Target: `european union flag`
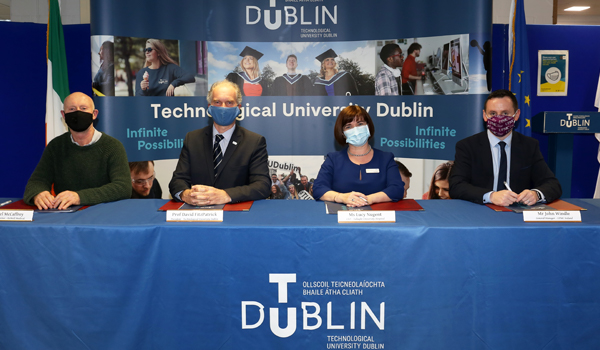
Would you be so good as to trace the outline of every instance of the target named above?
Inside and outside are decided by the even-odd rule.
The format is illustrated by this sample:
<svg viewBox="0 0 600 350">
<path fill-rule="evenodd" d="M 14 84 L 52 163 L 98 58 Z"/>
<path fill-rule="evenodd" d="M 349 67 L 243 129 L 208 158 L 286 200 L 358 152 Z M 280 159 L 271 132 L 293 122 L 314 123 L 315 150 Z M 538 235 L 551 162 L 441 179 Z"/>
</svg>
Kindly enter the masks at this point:
<svg viewBox="0 0 600 350">
<path fill-rule="evenodd" d="M 520 118 L 515 130 L 527 136 L 531 136 L 531 106 L 530 95 L 531 87 L 530 78 L 529 59 L 528 44 L 526 22 L 524 7 L 524 0 L 512 0 L 511 11 L 511 16 L 509 20 L 509 49 L 508 47 L 510 71 L 509 80 L 509 90 L 515 94 L 521 111 Z"/>
</svg>

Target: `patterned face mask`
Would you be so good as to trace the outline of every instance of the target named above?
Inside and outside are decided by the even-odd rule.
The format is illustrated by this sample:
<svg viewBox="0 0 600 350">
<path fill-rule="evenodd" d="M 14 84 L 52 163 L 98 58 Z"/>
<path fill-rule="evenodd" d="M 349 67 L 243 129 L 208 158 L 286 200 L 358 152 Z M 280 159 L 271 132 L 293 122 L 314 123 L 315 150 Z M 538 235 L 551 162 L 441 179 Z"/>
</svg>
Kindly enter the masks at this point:
<svg viewBox="0 0 600 350">
<path fill-rule="evenodd" d="M 498 137 L 502 137 L 506 135 L 514 128 L 515 122 L 514 115 L 515 117 L 516 113 L 512 115 L 498 115 L 488 116 L 487 123 L 487 127 L 492 133 Z"/>
</svg>

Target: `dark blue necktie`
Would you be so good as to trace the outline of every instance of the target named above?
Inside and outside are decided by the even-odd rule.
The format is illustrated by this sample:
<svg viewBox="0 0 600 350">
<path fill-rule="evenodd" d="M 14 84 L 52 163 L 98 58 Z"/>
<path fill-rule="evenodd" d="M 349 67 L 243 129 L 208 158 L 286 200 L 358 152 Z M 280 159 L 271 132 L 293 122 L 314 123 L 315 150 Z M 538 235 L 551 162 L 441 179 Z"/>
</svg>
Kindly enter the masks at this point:
<svg viewBox="0 0 600 350">
<path fill-rule="evenodd" d="M 220 142 L 224 137 L 223 135 L 219 134 L 218 133 L 215 137 L 215 142 L 213 146 L 213 158 L 214 170 L 215 176 L 216 176 L 218 172 L 218 168 L 222 161 L 223 157 L 222 151 L 221 149 Z"/>
<path fill-rule="evenodd" d="M 499 169 L 497 187 L 497 191 L 500 191 L 506 189 L 504 182 L 506 181 L 507 177 L 507 156 L 505 150 L 506 143 L 504 141 L 500 141 L 498 144 L 500 147 L 500 165 Z"/>
</svg>

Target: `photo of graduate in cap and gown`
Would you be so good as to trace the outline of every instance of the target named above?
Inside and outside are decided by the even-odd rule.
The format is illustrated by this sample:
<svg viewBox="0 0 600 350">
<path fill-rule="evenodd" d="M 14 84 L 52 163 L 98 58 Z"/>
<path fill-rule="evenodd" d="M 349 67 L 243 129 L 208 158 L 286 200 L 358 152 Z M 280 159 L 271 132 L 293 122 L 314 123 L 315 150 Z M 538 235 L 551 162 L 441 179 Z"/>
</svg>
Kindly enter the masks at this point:
<svg viewBox="0 0 600 350">
<path fill-rule="evenodd" d="M 295 72 L 298 64 L 296 55 L 290 54 L 286 60 L 287 73 L 275 78 L 272 89 L 272 96 L 311 96 L 312 94 L 313 85 L 308 76 Z"/>
<path fill-rule="evenodd" d="M 321 68 L 319 76 L 315 80 L 314 84 L 315 88 L 315 95 L 324 96 L 341 96 L 358 95 L 358 89 L 355 81 L 351 74 L 345 71 L 338 71 L 335 59 L 337 55 L 334 50 L 330 49 L 315 58 L 321 62 Z"/>
<path fill-rule="evenodd" d="M 264 54 L 250 47 L 246 46 L 240 54 L 242 58 L 239 66 L 241 70 L 237 72 L 233 72 L 227 75 L 226 79 L 238 85 L 241 91 L 243 96 L 258 96 L 267 95 L 263 83 L 258 61 Z"/>
</svg>

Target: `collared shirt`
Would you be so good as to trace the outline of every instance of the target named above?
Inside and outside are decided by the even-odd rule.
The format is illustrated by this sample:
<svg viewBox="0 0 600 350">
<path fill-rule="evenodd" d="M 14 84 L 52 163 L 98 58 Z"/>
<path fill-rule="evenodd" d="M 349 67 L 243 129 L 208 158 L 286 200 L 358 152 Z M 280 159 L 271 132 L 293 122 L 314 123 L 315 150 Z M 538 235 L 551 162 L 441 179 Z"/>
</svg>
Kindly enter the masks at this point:
<svg viewBox="0 0 600 350">
<path fill-rule="evenodd" d="M 381 96 L 386 95 L 399 95 L 398 81 L 396 79 L 394 72 L 400 73 L 400 69 L 393 69 L 388 66 L 384 64 L 378 73 L 375 79 L 375 95 Z"/>
<path fill-rule="evenodd" d="M 235 123 L 232 128 L 220 134 L 224 137 L 223 138 L 219 143 L 222 151 L 223 157 L 226 153 L 226 151 L 229 143 L 231 139 L 233 133 L 236 127 Z M 216 138 L 216 135 L 219 134 L 219 133 L 213 123 L 213 131 L 212 142 L 213 146 Z"/>
<path fill-rule="evenodd" d="M 484 203 L 491 203 L 490 197 L 492 192 L 497 191 L 497 185 L 499 169 L 500 168 L 501 148 L 499 144 L 500 140 L 506 142 L 505 151 L 507 158 L 507 168 L 506 181 L 510 186 L 510 175 L 511 155 L 512 135 L 512 131 L 508 137 L 503 140 L 501 140 L 488 130 L 487 129 L 487 134 L 492 154 L 493 170 L 494 175 L 493 190 L 485 194 L 483 198 Z"/>
<path fill-rule="evenodd" d="M 220 142 L 221 149 L 223 156 L 226 154 L 226 150 L 228 146 L 229 142 L 236 127 L 235 123 L 232 128 L 221 134 L 223 138 Z M 216 130 L 216 128 L 213 123 L 213 129 L 212 127 L 213 134 L 212 138 L 212 142 L 213 146 L 216 138 L 216 135 L 220 133 Z M 181 191 L 175 194 L 175 198 L 181 201 L 182 201 L 181 196 L 182 192 L 184 191 Z"/>
<path fill-rule="evenodd" d="M 89 144 L 81 146 L 74 140 L 72 134 L 70 136 L 73 143 L 81 147 L 89 146 L 95 143 L 101 138 L 102 134 L 102 133 L 95 129 L 94 130 L 94 131 L 91 142 Z"/>
<path fill-rule="evenodd" d="M 497 185 L 499 173 L 501 154 L 501 148 L 499 144 L 500 141 L 504 141 L 506 143 L 505 150 L 507 158 L 507 170 L 506 181 L 510 187 L 510 177 L 511 155 L 512 139 L 513 133 L 511 132 L 509 136 L 503 140 L 501 140 L 488 130 L 487 129 L 487 134 L 492 154 L 493 168 L 494 177 L 493 190 L 483 195 L 483 203 L 491 203 L 491 193 L 497 191 Z M 546 202 L 545 197 L 543 193 L 537 189 L 531 189 L 540 195 L 541 200 L 540 198 L 539 202 Z"/>
<path fill-rule="evenodd" d="M 391 72 L 395 78 L 397 78 L 401 76 L 401 70 L 398 68 L 392 68 L 390 67 L 386 64 L 382 65 Z"/>
</svg>

